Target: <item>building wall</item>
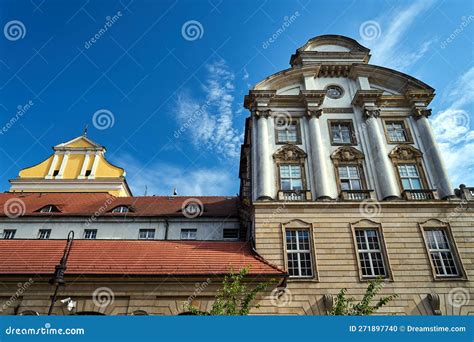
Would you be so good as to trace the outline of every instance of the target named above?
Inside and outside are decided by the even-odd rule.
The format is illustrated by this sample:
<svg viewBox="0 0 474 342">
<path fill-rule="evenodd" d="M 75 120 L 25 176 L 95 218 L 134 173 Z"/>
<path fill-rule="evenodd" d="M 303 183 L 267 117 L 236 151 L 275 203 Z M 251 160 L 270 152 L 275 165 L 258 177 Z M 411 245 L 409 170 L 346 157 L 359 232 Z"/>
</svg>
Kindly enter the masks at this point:
<svg viewBox="0 0 474 342">
<path fill-rule="evenodd" d="M 0 218 L 0 239 L 5 229 L 16 229 L 15 238 L 32 239 L 38 238 L 39 229 L 51 229 L 51 239 L 65 239 L 69 231 L 74 230 L 76 240 L 83 238 L 85 229 L 97 229 L 97 239 L 138 239 L 139 229 L 155 229 L 155 238 L 160 240 L 165 239 L 165 220 L 158 218 L 129 218 L 125 219 L 121 218 L 99 219 L 93 221 L 85 219 L 71 218 L 39 219 L 23 217 L 19 219 Z M 229 228 L 234 229 L 239 229 L 239 221 L 235 218 L 214 218 L 172 219 L 168 220 L 169 224 L 168 239 L 173 240 L 180 240 L 180 229 L 197 229 L 197 240 L 223 240 L 223 229 Z"/>
<path fill-rule="evenodd" d="M 427 295 L 434 292 L 440 296 L 440 309 L 443 315 L 474 314 L 474 214 L 472 206 L 458 214 L 461 204 L 466 209 L 466 204 L 454 203 L 450 204 L 435 202 L 414 205 L 407 202 L 368 204 L 378 215 L 362 215 L 364 208 L 357 204 L 339 203 L 255 203 L 254 216 L 256 249 L 265 259 L 279 267 L 286 269 L 283 227 L 290 222 L 304 221 L 311 226 L 313 242 L 312 251 L 316 262 L 312 264 L 317 277 L 309 280 L 288 279 L 287 288 L 282 304 L 266 303 L 261 308 L 262 312 L 270 314 L 326 314 L 323 298 L 325 294 L 336 295 L 340 289 L 347 288 L 350 295 L 360 299 L 368 283 L 360 278 L 353 237 L 350 224 L 367 219 L 381 224 L 392 278 L 385 281 L 385 287 L 381 293 L 385 295 L 398 294 L 398 298 L 382 309 L 379 313 L 409 315 L 434 314 Z M 449 222 L 458 252 L 468 280 L 435 280 L 419 224 L 431 219 L 438 219 L 444 222 Z M 461 307 L 450 305 L 449 296 L 457 291 L 462 296 L 468 295 L 467 304 Z"/>
</svg>

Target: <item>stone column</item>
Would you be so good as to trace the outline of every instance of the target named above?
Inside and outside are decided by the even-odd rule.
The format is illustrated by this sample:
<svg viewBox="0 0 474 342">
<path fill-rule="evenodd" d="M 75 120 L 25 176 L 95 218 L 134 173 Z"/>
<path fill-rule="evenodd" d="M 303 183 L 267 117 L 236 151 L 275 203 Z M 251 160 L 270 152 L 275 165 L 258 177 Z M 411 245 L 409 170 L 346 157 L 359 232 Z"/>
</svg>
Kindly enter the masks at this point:
<svg viewBox="0 0 474 342">
<path fill-rule="evenodd" d="M 431 113 L 431 109 L 421 108 L 414 108 L 414 114 L 416 123 L 425 151 L 426 158 L 423 159 L 429 166 L 432 174 L 434 178 L 432 182 L 436 189 L 440 198 L 445 199 L 454 196 L 454 190 L 452 186 L 438 147 L 429 122 L 427 118 Z"/>
<path fill-rule="evenodd" d="M 313 174 L 313 188 L 315 192 L 317 200 L 326 200 L 333 199 L 332 195 L 335 191 L 332 190 L 336 188 L 334 177 L 332 177 L 329 171 L 330 166 L 328 164 L 329 157 L 325 153 L 325 146 L 323 142 L 320 126 L 320 122 L 319 118 L 322 113 L 322 109 L 316 110 L 307 110 L 308 124 L 309 130 L 310 150 L 311 162 Z"/>
<path fill-rule="evenodd" d="M 380 110 L 375 107 L 364 107 L 364 114 L 366 118 L 365 122 L 367 130 L 367 134 L 369 142 L 369 146 L 373 160 L 374 172 L 376 176 L 382 197 L 383 200 L 387 200 L 399 198 L 400 194 L 400 190 L 398 186 L 393 165 L 389 158 L 382 132 L 382 128 L 378 118 L 380 115 Z"/>
<path fill-rule="evenodd" d="M 257 118 L 257 200 L 272 200 L 273 198 L 271 191 L 273 179 L 272 174 L 272 163 L 269 144 L 268 123 L 270 112 L 269 110 L 255 110 L 255 114 Z"/>
</svg>

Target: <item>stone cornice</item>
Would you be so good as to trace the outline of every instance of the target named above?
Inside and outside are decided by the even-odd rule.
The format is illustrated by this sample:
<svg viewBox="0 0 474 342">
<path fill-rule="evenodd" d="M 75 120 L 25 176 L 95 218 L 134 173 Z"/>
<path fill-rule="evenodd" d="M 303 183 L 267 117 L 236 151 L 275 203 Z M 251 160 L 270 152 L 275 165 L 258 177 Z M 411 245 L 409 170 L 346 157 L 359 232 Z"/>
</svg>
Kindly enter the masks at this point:
<svg viewBox="0 0 474 342">
<path fill-rule="evenodd" d="M 434 97 L 434 91 L 430 90 L 408 90 L 405 94 L 405 96 L 409 102 L 417 106 L 424 107 L 428 106 Z"/>
<path fill-rule="evenodd" d="M 244 107 L 251 110 L 262 106 L 267 106 L 272 98 L 276 96 L 276 90 L 250 90 L 248 95 L 245 96 L 244 101 Z"/>
<path fill-rule="evenodd" d="M 352 101 L 352 104 L 362 107 L 367 103 L 374 103 L 378 102 L 383 92 L 384 91 L 378 90 L 357 90 L 357 91 Z"/>
</svg>

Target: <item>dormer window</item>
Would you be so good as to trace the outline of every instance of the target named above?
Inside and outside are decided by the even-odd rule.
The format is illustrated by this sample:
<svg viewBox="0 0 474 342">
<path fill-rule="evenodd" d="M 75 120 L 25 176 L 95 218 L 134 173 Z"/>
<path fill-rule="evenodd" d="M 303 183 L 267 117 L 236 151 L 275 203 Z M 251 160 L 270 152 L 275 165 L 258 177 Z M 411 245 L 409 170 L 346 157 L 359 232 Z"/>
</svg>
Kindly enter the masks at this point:
<svg viewBox="0 0 474 342">
<path fill-rule="evenodd" d="M 113 213 L 126 213 L 130 212 L 130 208 L 128 206 L 122 205 L 117 207 L 112 210 Z"/>
<path fill-rule="evenodd" d="M 43 207 L 38 211 L 41 213 L 45 213 L 60 212 L 60 211 L 56 206 L 52 205 L 47 205 Z"/>
</svg>

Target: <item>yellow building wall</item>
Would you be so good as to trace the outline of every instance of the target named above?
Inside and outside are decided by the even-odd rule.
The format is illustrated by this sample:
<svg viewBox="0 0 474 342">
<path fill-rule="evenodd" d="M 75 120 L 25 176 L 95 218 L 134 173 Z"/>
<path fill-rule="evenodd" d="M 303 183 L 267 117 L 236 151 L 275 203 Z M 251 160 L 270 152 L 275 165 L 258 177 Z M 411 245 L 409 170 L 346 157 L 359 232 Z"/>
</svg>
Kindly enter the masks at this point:
<svg viewBox="0 0 474 342">
<path fill-rule="evenodd" d="M 108 162 L 102 157 L 100 157 L 97 169 L 95 175 L 95 177 L 103 178 L 109 178 L 122 177 L 124 173 L 124 170 L 115 166 L 112 165 Z"/>
<path fill-rule="evenodd" d="M 82 167 L 84 161 L 85 155 L 70 154 L 68 159 L 67 162 L 62 179 L 76 179 L 80 174 Z"/>
<path fill-rule="evenodd" d="M 54 156 L 50 156 L 49 158 L 38 164 L 32 167 L 24 169 L 19 172 L 19 177 L 22 178 L 44 178 L 48 173 L 51 164 Z"/>
</svg>

